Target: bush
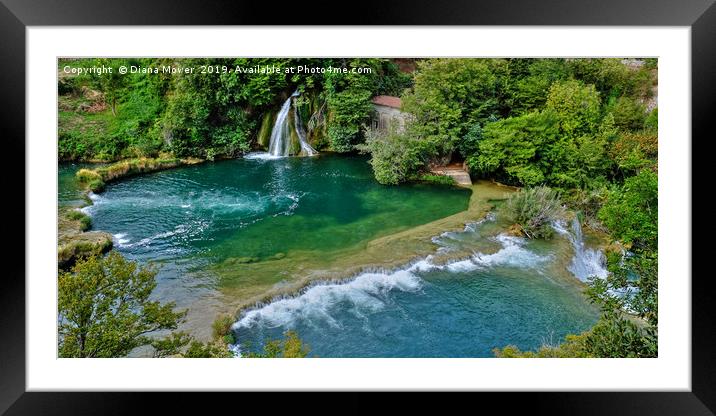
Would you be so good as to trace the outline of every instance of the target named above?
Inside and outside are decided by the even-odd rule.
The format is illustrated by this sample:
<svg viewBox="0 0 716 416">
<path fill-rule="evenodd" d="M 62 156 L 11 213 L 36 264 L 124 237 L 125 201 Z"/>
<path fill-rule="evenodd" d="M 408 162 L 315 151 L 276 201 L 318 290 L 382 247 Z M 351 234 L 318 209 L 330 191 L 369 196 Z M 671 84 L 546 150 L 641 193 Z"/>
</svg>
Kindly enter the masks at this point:
<svg viewBox="0 0 716 416">
<path fill-rule="evenodd" d="M 656 342 L 648 333 L 631 321 L 618 314 L 612 313 L 605 313 L 591 329 L 579 335 L 567 335 L 563 343 L 555 346 L 545 344 L 536 351 L 521 351 L 518 347 L 511 345 L 501 348 L 495 348 L 493 352 L 497 358 L 627 358 L 656 357 Z"/>
<path fill-rule="evenodd" d="M 658 154 L 658 138 L 656 132 L 644 130 L 639 132 L 621 132 L 611 145 L 609 150 L 609 154 L 614 161 L 619 171 L 624 175 L 632 175 L 644 168 L 656 167 Z"/>
<path fill-rule="evenodd" d="M 284 335 L 284 340 L 273 340 L 268 342 L 264 345 L 264 349 L 262 353 L 253 353 L 247 354 L 247 358 L 303 358 L 307 356 L 310 351 L 310 347 L 302 342 L 297 333 L 289 330 Z"/>
<path fill-rule="evenodd" d="M 358 126 L 353 126 L 331 125 L 328 129 L 327 134 L 331 144 L 331 149 L 334 151 L 343 153 L 353 151 L 358 138 L 359 130 Z"/>
<path fill-rule="evenodd" d="M 646 130 L 654 132 L 658 132 L 658 108 L 654 108 L 647 116 L 645 119 L 644 123 L 644 127 Z"/>
<path fill-rule="evenodd" d="M 58 137 L 58 159 L 62 161 L 88 160 L 93 158 L 97 152 L 98 145 L 97 140 L 93 140 L 90 136 L 91 133 L 84 134 L 74 131 L 60 131 Z M 61 120 L 59 124 L 63 124 Z"/>
<path fill-rule="evenodd" d="M 68 211 L 67 217 L 72 220 L 80 222 L 80 231 L 86 231 L 91 228 L 91 218 L 87 215 L 80 211 L 76 210 Z"/>
<path fill-rule="evenodd" d="M 619 97 L 618 99 L 610 104 L 607 111 L 611 111 L 613 113 L 615 125 L 620 128 L 627 130 L 641 130 L 644 126 L 647 115 L 645 106 L 635 99 L 628 97 Z"/>
<path fill-rule="evenodd" d="M 227 349 L 225 345 L 209 343 L 204 344 L 198 341 L 192 341 L 186 351 L 181 356 L 185 358 L 228 358 L 232 357 L 231 352 Z"/>
<path fill-rule="evenodd" d="M 529 238 L 550 238 L 554 232 L 550 224 L 564 215 L 564 209 L 560 201 L 559 193 L 551 188 L 541 186 L 533 188 L 523 189 L 512 195 L 501 208 L 501 214 L 508 220 L 519 225 L 525 236 Z"/>
<path fill-rule="evenodd" d="M 408 130 L 398 131 L 397 126 L 393 125 L 389 128 L 388 132 L 382 133 L 370 130 L 366 132 L 366 143 L 357 147 L 362 152 L 371 154 L 370 163 L 373 169 L 376 180 L 380 183 L 386 185 L 395 185 L 407 180 L 424 165 L 424 154 L 422 150 L 420 141 L 411 136 Z"/>
<path fill-rule="evenodd" d="M 233 334 L 231 331 L 231 327 L 235 320 L 232 316 L 228 315 L 224 315 L 217 318 L 212 325 L 212 331 L 214 339 L 219 339 L 224 338 L 226 342 L 226 337 L 230 337 L 230 342 L 226 343 L 233 343 Z"/>
<path fill-rule="evenodd" d="M 571 334 L 566 336 L 565 342 L 559 345 L 550 345 L 546 344 L 542 346 L 536 351 L 521 351 L 516 345 L 509 345 L 505 347 L 492 349 L 496 358 L 587 358 L 592 357 L 585 347 L 585 342 L 586 334 L 575 335 Z"/>
<path fill-rule="evenodd" d="M 421 181 L 434 184 L 443 185 L 455 185 L 456 183 L 452 177 L 445 175 L 428 174 L 424 174 L 419 177 Z"/>
<path fill-rule="evenodd" d="M 76 82 L 76 79 L 72 77 L 67 77 L 63 78 L 58 78 L 58 95 L 65 95 L 74 94 L 78 93 L 79 89 Z"/>
<path fill-rule="evenodd" d="M 103 180 L 101 175 L 97 172 L 93 170 L 83 168 L 76 173 L 76 177 L 80 183 L 90 190 L 94 192 L 99 192 L 104 189 L 105 184 Z"/>
<path fill-rule="evenodd" d="M 556 143 L 560 137 L 559 122 L 555 114 L 550 112 L 533 112 L 517 117 L 512 117 L 487 124 L 481 133 L 481 138 L 477 142 L 478 150 L 467 157 L 466 161 L 472 172 L 485 176 L 492 176 L 509 183 L 530 186 L 534 186 L 545 182 L 545 177 L 551 173 L 546 168 L 543 160 L 548 157 L 554 158 L 566 152 L 558 152 L 554 149 L 571 149 L 567 146 L 562 145 L 558 147 Z M 551 169 L 552 173 L 558 169 Z"/>
</svg>

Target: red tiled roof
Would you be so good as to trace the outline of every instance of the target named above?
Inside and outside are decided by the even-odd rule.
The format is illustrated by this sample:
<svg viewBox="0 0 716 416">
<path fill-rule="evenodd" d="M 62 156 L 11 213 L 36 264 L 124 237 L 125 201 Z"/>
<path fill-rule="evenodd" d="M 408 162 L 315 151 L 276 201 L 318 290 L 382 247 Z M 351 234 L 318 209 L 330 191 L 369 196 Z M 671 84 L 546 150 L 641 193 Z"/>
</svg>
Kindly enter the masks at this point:
<svg viewBox="0 0 716 416">
<path fill-rule="evenodd" d="M 399 97 L 391 96 L 380 95 L 373 98 L 372 101 L 374 104 L 379 105 L 400 109 L 401 105 L 401 100 Z"/>
</svg>

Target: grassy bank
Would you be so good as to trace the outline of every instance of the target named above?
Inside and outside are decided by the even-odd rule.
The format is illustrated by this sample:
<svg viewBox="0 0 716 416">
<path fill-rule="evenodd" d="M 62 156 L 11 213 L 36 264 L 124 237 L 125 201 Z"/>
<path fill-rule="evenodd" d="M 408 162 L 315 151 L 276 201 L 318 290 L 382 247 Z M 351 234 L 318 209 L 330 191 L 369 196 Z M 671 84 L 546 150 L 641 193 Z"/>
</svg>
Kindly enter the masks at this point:
<svg viewBox="0 0 716 416">
<path fill-rule="evenodd" d="M 105 253 L 112 249 L 112 237 L 109 233 L 98 231 L 89 231 L 91 227 L 91 218 L 78 210 L 65 207 L 58 210 L 58 267 L 63 268 L 71 267 L 77 259 Z M 76 178 L 84 189 L 97 193 L 102 191 L 106 184 L 139 174 L 149 173 L 204 162 L 200 159 L 183 159 L 168 157 L 160 158 L 143 158 L 127 159 L 104 166 L 90 169 L 80 169 L 76 174 Z M 92 200 L 87 199 L 90 205 Z"/>
<path fill-rule="evenodd" d="M 75 263 L 77 259 L 105 253 L 109 251 L 113 247 L 112 237 L 109 233 L 97 231 L 88 231 L 91 227 L 91 221 L 90 217 L 77 210 L 69 208 L 61 208 L 58 212 L 58 267 L 63 268 L 71 267 Z"/>
<path fill-rule="evenodd" d="M 82 169 L 77 172 L 76 176 L 79 182 L 87 189 L 93 192 L 97 193 L 102 191 L 106 184 L 124 178 L 140 174 L 149 173 L 183 166 L 192 165 L 204 162 L 202 159 L 190 158 L 185 159 L 169 157 L 162 158 L 137 158 L 124 160 L 105 166 L 93 169 Z"/>
</svg>

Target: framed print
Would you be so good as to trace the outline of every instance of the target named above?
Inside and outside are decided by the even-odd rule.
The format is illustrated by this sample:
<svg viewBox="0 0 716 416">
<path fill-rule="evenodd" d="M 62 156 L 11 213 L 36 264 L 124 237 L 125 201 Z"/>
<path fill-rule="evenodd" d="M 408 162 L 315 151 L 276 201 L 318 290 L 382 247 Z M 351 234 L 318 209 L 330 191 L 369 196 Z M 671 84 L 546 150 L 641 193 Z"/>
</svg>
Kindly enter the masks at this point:
<svg viewBox="0 0 716 416">
<path fill-rule="evenodd" d="M 692 160 L 693 132 L 706 125 L 713 102 L 713 46 L 716 11 L 710 2 L 626 4 L 551 3 L 536 11 L 531 4 L 496 5 L 358 4 L 355 13 L 330 24 L 369 23 L 375 26 L 316 26 L 318 16 L 290 5 L 268 23 L 269 5 L 216 3 L 213 7 L 142 5 L 130 13 L 113 5 L 3 3 L 4 123 L 7 151 L 26 181 L 8 180 L 11 195 L 22 195 L 23 244 L 11 244 L 3 299 L 2 410 L 9 414 L 128 411 L 133 400 L 122 391 L 420 391 L 541 392 L 530 399 L 540 411 L 558 407 L 567 413 L 636 413 L 712 414 L 713 332 L 707 279 L 692 273 L 692 217 L 692 184 Z"/>
</svg>

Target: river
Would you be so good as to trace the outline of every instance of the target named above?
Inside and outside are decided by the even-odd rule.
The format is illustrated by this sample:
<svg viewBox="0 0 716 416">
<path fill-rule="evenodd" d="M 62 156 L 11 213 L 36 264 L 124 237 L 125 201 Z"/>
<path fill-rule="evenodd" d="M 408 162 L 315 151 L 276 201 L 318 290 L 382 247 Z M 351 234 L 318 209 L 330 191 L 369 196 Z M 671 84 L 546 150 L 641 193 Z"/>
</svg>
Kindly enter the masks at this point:
<svg viewBox="0 0 716 416">
<path fill-rule="evenodd" d="M 564 335 L 584 331 L 596 321 L 598 315 L 581 293 L 585 285 L 569 270 L 575 253 L 568 237 L 558 233 L 553 241 L 529 241 L 501 234 L 504 225 L 493 219 L 471 224 L 462 231 L 439 234 L 419 247 L 410 243 L 377 245 L 373 242 L 403 234 L 467 210 L 471 190 L 442 185 L 416 184 L 387 187 L 375 183 L 366 157 L 322 155 L 309 158 L 246 158 L 192 166 L 131 178 L 109 185 L 101 195 L 92 195 L 93 205 L 82 209 L 92 217 L 93 229 L 110 232 L 115 238 L 115 248 L 128 258 L 157 267 L 157 287 L 152 297 L 190 310 L 184 328 L 201 338 L 208 338 L 211 324 L 218 314 L 230 312 L 269 293 L 279 297 L 243 311 L 234 327 L 242 350 L 256 350 L 266 340 L 279 337 L 286 329 L 295 329 L 310 346 L 314 357 L 492 357 L 492 348 L 512 344 L 527 349 L 561 341 Z M 71 177 L 78 166 L 61 165 L 59 177 L 59 203 L 72 204 L 80 198 Z"/>
</svg>

